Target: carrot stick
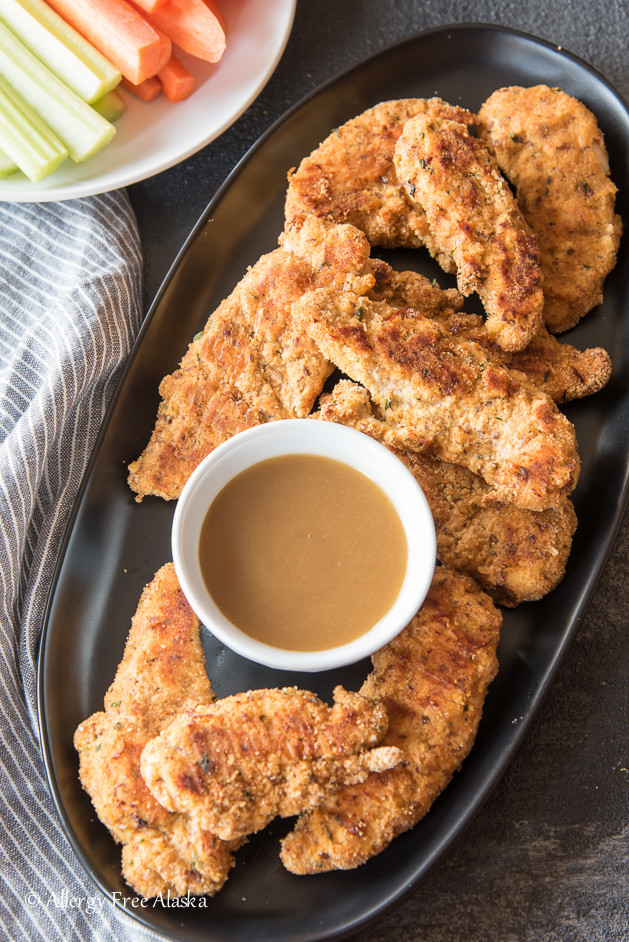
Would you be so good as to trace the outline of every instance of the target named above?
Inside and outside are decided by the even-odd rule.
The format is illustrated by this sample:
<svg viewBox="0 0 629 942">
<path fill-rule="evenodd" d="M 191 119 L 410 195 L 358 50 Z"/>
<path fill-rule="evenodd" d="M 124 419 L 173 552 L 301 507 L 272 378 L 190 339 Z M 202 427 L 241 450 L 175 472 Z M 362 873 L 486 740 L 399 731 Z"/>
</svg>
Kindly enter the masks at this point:
<svg viewBox="0 0 629 942">
<path fill-rule="evenodd" d="M 145 102 L 151 102 L 162 93 L 162 85 L 157 76 L 152 76 L 135 85 L 123 76 L 121 82 L 122 86 L 136 97 Z"/>
<path fill-rule="evenodd" d="M 225 20 L 220 10 L 214 0 L 203 0 L 217 19 L 221 27 L 225 33 L 227 32 Z"/>
<path fill-rule="evenodd" d="M 172 42 L 193 56 L 212 62 L 217 62 L 222 56 L 226 46 L 225 31 L 219 18 L 204 0 L 168 0 L 165 4 L 146 16 L 150 23 L 170 38 Z"/>
<path fill-rule="evenodd" d="M 169 61 L 159 73 L 157 77 L 162 86 L 166 98 L 172 102 L 177 102 L 187 99 L 194 89 L 196 82 L 194 77 L 190 72 L 173 53 Z"/>
<path fill-rule="evenodd" d="M 137 6 L 141 8 L 145 12 L 150 13 L 162 6 L 168 1 L 166 0 L 135 0 Z"/>
<path fill-rule="evenodd" d="M 153 27 L 160 37 L 161 45 L 161 49 L 158 59 L 159 57 L 160 66 L 155 75 L 167 64 L 173 51 L 171 40 L 164 33 L 154 26 Z"/>
<path fill-rule="evenodd" d="M 50 5 L 71 25 L 98 49 L 132 83 L 138 85 L 147 78 L 155 75 L 167 62 L 171 54 L 170 41 L 130 4 L 123 0 L 49 0 Z"/>
</svg>

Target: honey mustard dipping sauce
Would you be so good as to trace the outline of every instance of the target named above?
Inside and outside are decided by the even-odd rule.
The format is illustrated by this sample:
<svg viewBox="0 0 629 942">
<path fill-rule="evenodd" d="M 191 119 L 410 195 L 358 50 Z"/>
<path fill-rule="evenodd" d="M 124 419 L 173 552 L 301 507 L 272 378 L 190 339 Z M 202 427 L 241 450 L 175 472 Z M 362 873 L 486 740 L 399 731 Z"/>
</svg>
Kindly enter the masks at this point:
<svg viewBox="0 0 629 942">
<path fill-rule="evenodd" d="M 312 454 L 289 454 L 260 461 L 240 472 L 222 488 L 211 503 L 199 535 L 199 563 L 208 591 L 223 615 L 242 631 L 262 643 L 289 650 L 313 652 L 346 644 L 370 630 L 391 609 L 404 580 L 408 554 L 407 540 L 399 515 L 382 489 L 363 473 L 338 460 Z"/>
</svg>

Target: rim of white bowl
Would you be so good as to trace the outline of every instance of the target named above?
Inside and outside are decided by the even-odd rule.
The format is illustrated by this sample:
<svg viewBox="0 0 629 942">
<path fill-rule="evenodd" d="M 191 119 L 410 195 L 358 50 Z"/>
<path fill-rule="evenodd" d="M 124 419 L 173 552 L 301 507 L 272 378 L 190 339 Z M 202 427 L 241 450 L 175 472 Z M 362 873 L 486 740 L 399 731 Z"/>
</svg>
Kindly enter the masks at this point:
<svg viewBox="0 0 629 942">
<path fill-rule="evenodd" d="M 411 620 L 423 603 L 431 583 L 436 562 L 436 539 L 433 518 L 421 487 L 403 462 L 383 445 L 364 433 L 340 424 L 314 419 L 284 419 L 253 427 L 237 434 L 220 445 L 199 464 L 188 480 L 177 503 L 172 526 L 172 550 L 174 566 L 184 595 L 204 626 L 227 647 L 246 658 L 276 669 L 311 672 L 328 670 L 354 663 L 368 656 L 396 636 Z M 211 502 L 225 484 L 240 471 L 263 460 L 286 454 L 316 454 L 342 461 L 360 471 L 381 487 L 392 502 L 404 526 L 408 547 L 407 567 L 400 591 L 389 611 L 369 630 L 355 640 L 333 648 L 311 651 L 286 650 L 257 641 L 228 620 L 213 601 L 205 585 L 199 561 L 198 545 L 201 526 Z"/>
</svg>

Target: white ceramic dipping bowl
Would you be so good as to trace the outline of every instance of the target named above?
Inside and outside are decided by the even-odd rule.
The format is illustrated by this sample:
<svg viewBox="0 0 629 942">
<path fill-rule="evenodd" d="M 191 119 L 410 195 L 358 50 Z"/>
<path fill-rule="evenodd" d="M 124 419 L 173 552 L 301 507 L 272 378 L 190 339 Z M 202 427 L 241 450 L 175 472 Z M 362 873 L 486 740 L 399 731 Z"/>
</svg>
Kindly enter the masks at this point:
<svg viewBox="0 0 629 942">
<path fill-rule="evenodd" d="M 324 671 L 359 661 L 387 643 L 406 626 L 419 609 L 431 584 L 436 560 L 436 540 L 433 519 L 423 492 L 406 466 L 384 446 L 365 434 L 341 425 L 314 419 L 290 419 L 270 422 L 239 433 L 218 447 L 200 463 L 187 482 L 177 504 L 172 527 L 172 550 L 175 569 L 182 589 L 190 605 L 205 627 L 230 649 L 251 660 L 275 668 L 297 671 Z M 311 651 L 286 650 L 259 642 L 238 628 L 224 616 L 209 594 L 201 570 L 199 555 L 200 531 L 211 502 L 230 479 L 253 464 L 287 454 L 312 454 L 339 460 L 363 473 L 385 492 L 400 517 L 408 544 L 407 566 L 400 591 L 391 608 L 370 630 L 350 642 L 337 647 Z"/>
</svg>

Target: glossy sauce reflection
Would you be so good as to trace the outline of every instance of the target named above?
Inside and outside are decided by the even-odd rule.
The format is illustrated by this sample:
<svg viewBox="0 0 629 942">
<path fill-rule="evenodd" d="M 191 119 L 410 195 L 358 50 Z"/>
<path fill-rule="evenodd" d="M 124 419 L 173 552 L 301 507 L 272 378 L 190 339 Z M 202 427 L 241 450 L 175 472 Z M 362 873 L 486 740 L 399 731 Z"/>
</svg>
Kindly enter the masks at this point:
<svg viewBox="0 0 629 942">
<path fill-rule="evenodd" d="M 314 455 L 296 454 L 263 460 L 235 476 L 216 496 L 203 523 L 199 546 L 201 568 L 210 594 L 225 616 L 244 632 L 265 643 L 291 650 L 320 650 L 347 643 L 369 630 L 391 607 L 402 586 L 409 550 L 401 521 L 390 500 L 376 484 L 360 472 L 339 461 Z"/>
</svg>

